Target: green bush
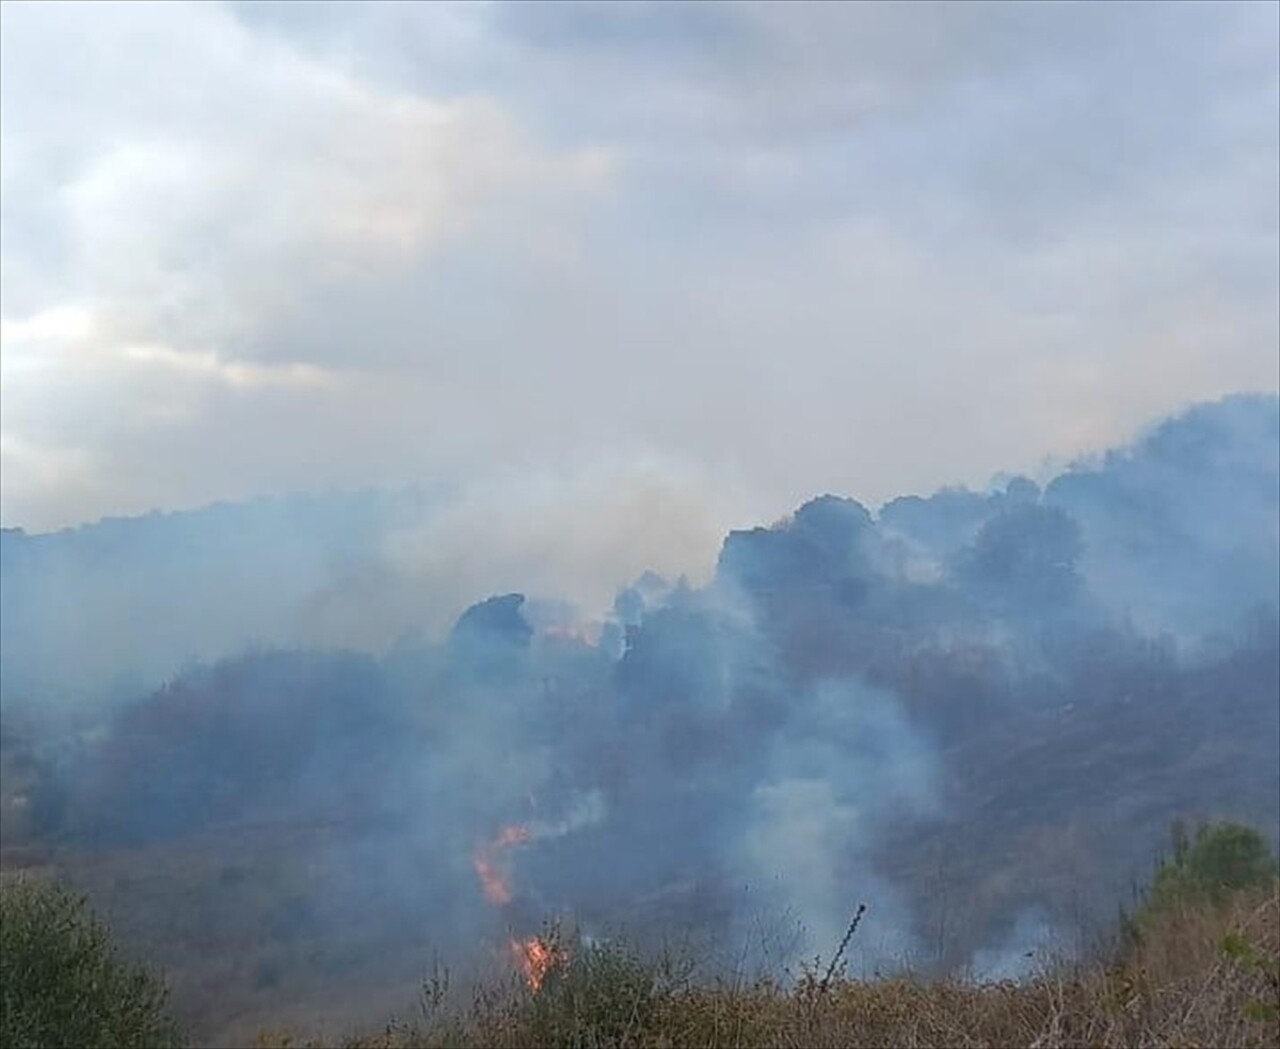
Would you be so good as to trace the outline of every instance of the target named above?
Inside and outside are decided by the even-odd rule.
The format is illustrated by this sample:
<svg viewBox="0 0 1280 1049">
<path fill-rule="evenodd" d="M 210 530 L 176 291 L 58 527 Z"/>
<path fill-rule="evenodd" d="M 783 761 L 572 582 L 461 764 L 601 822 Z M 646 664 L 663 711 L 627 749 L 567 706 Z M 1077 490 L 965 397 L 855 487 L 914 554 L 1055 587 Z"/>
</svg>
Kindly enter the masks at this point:
<svg viewBox="0 0 1280 1049">
<path fill-rule="evenodd" d="M 531 1043 L 574 1049 L 591 1049 L 644 1044 L 656 1011 L 687 978 L 687 965 L 668 952 L 654 959 L 645 958 L 630 944 L 622 940 L 587 941 L 575 934 L 567 936 L 554 924 L 540 939 L 548 947 L 554 960 L 537 992 L 530 997 L 522 1020 Z"/>
<path fill-rule="evenodd" d="M 1220 902 L 1234 891 L 1266 884 L 1277 876 L 1277 863 L 1263 837 L 1253 828 L 1230 822 L 1200 825 L 1192 842 L 1181 824 L 1175 824 L 1173 831 L 1173 854 L 1157 870 L 1147 907 L 1153 911 L 1182 903 Z"/>
<path fill-rule="evenodd" d="M 56 884 L 23 878 L 0 881 L 0 992 L 3 1008 L 0 1018 L 0 1047 L 156 1047 L 182 1045 L 181 1033 L 164 1011 L 167 991 L 161 978 L 146 968 L 121 959 L 104 925 L 90 912 L 85 899 Z"/>
</svg>

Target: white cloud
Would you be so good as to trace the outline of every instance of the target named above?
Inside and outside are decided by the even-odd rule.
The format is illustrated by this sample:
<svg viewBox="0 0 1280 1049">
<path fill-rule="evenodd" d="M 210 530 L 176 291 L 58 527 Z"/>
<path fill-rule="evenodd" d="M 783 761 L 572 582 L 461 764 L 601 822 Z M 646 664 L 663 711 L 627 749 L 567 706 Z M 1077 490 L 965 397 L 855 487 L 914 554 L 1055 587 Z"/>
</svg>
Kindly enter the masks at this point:
<svg viewBox="0 0 1280 1049">
<path fill-rule="evenodd" d="M 57 469 L 45 483 L 30 482 L 43 459 L 18 449 L 49 448 L 111 462 L 125 453 L 122 437 L 149 428 L 162 445 L 174 425 L 220 427 L 215 387 L 286 390 L 295 398 L 334 388 L 334 369 L 306 357 L 281 357 L 272 328 L 357 286 L 373 286 L 464 237 L 490 214 L 587 192 L 610 178 L 610 158 L 600 149 L 549 152 L 520 131 L 494 101 L 477 97 L 437 100 L 369 85 L 276 40 L 255 35 L 218 4 L 5 5 L 0 95 L 3 100 L 2 320 L 6 514 L 45 523 L 137 505 L 135 493 L 97 504 L 105 488 L 77 491 L 85 473 Z M 363 346 L 380 338 L 373 330 L 343 348 L 339 369 L 358 398 Z M 264 401 L 250 427 L 267 446 L 278 408 Z M 550 228 L 544 251 L 565 253 L 569 230 Z M 118 482 L 127 488 L 148 467 L 135 463 Z M 133 453 L 151 454 L 137 436 L 129 436 Z"/>
<path fill-rule="evenodd" d="M 303 388 L 333 385 L 336 381 L 335 373 L 311 364 L 299 363 L 265 365 L 248 362 L 220 360 L 215 353 L 183 353 L 158 344 L 134 344 L 123 347 L 122 356 L 128 362 L 146 365 L 154 365 L 191 375 L 212 378 L 234 387 L 274 386 Z"/>
<path fill-rule="evenodd" d="M 463 232 L 488 203 L 505 194 L 573 190 L 600 181 L 608 168 L 598 151 L 553 156 L 527 140 L 494 103 L 479 99 L 436 100 L 371 87 L 271 40 L 254 36 L 216 4 L 166 4 L 65 7 L 16 5 L 7 15 L 3 82 L 6 222 L 15 226 L 14 244 L 5 251 L 5 276 L 22 292 L 58 306 L 67 295 L 92 297 L 103 322 L 135 338 L 157 338 L 195 348 L 252 353 L 254 337 L 273 315 L 290 310 L 307 286 L 367 279 L 384 269 L 405 264 Z M 49 211 L 61 221 L 39 235 L 60 237 L 63 250 L 52 264 L 41 265 L 26 253 L 25 215 Z"/>
<path fill-rule="evenodd" d="M 872 503 L 900 492 L 968 481 L 1122 438 L 1149 418 L 1230 389 L 1275 389 L 1280 239 L 1275 5 L 947 5 L 925 12 L 878 5 L 456 5 L 38 6 L 4 3 L 1 71 L 3 430 L 9 446 L 87 455 L 112 477 L 104 487 L 69 469 L 47 484 L 14 470 L 2 489 L 5 521 L 33 526 L 280 489 L 567 472 L 582 449 L 624 463 L 649 454 L 680 462 L 714 488 L 727 471 L 753 496 L 733 506 L 772 519 L 819 490 L 843 491 Z M 716 529 L 743 522 L 715 500 Z M 644 485 L 628 468 L 614 482 Z"/>
</svg>

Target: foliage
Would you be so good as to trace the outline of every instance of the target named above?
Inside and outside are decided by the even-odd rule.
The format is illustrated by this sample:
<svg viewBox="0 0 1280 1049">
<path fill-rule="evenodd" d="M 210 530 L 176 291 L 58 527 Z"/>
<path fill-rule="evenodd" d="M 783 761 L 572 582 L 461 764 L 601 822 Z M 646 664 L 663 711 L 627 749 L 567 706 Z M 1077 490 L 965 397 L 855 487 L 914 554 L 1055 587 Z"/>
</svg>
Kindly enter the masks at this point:
<svg viewBox="0 0 1280 1049">
<path fill-rule="evenodd" d="M 549 947 L 554 961 L 539 989 L 531 995 L 523 1018 L 534 1044 L 580 1049 L 641 1043 L 661 1001 L 666 1000 L 688 973 L 667 953 L 654 960 L 646 959 L 628 942 L 615 939 L 588 941 L 579 936 L 567 937 L 555 924 L 539 939 Z"/>
<path fill-rule="evenodd" d="M 0 994 L 4 1005 L 0 1021 L 0 1047 L 135 1047 L 180 1045 L 181 1033 L 165 1013 L 167 991 L 162 980 L 147 968 L 129 963 L 119 955 L 105 926 L 90 912 L 83 898 L 56 884 L 24 878 L 0 881 Z"/>
<path fill-rule="evenodd" d="M 1230 892 L 1269 883 L 1277 875 L 1277 863 L 1263 837 L 1252 828 L 1231 821 L 1200 825 L 1192 842 L 1182 823 L 1175 823 L 1172 832 L 1173 854 L 1161 864 L 1154 879 L 1146 909 L 1151 914 L 1184 903 L 1194 903 L 1204 900 L 1222 902 Z"/>
<path fill-rule="evenodd" d="M 537 994 L 515 986 L 480 990 L 468 1020 L 395 1028 L 344 1043 L 354 1049 L 433 1049 L 446 1046 L 499 1048 L 580 1046 L 598 1049 L 629 1046 L 779 1047 L 1038 1046 L 1042 1049 L 1215 1046 L 1255 1049 L 1280 1044 L 1280 1019 L 1273 1004 L 1280 998 L 1280 896 L 1274 883 L 1229 894 L 1220 905 L 1207 901 L 1152 916 L 1144 940 L 1120 966 L 1100 960 L 1059 967 L 1027 980 L 978 984 L 956 979 L 921 980 L 911 976 L 863 982 L 838 975 L 818 994 L 816 977 L 789 986 L 766 980 L 751 984 L 737 977 L 710 984 L 690 984 L 686 972 L 667 980 L 663 966 L 647 962 L 620 943 L 575 945 L 582 953 L 551 972 Z M 301 1045 L 286 1034 L 265 1035 L 260 1046 Z M 566 942 L 553 927 L 544 939 L 562 948 Z M 438 979 L 427 989 L 433 1002 L 443 991 Z"/>
</svg>

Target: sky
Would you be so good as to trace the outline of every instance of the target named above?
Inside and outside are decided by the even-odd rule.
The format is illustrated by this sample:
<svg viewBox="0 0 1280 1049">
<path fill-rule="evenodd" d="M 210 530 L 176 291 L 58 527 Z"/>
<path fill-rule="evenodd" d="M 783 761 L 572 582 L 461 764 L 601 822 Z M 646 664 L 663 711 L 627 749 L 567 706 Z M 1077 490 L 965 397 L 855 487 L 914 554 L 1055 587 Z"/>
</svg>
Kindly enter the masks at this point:
<svg viewBox="0 0 1280 1049">
<path fill-rule="evenodd" d="M 1040 468 L 1131 437 L 1142 426 L 1200 399 L 1280 387 L 1280 5 L 1272 3 L 886 4 L 366 3 L 30 4 L 6 0 L 0 11 L 0 519 L 31 530 L 261 494 L 437 483 L 462 484 L 497 535 L 538 527 L 643 529 L 653 522 L 681 568 L 733 525 L 773 520 L 820 491 L 853 495 L 873 507 L 892 496 Z M 508 492 L 534 513 L 494 523 Z"/>
</svg>

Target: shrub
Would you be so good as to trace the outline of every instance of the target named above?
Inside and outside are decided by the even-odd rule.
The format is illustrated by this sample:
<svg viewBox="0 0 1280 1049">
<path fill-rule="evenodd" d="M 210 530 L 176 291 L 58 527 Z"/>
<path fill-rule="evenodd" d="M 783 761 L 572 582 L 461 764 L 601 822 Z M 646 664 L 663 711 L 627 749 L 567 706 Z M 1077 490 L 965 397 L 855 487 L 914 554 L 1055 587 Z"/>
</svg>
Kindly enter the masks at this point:
<svg viewBox="0 0 1280 1049">
<path fill-rule="evenodd" d="M 553 960 L 540 987 L 530 998 L 523 1020 L 531 1042 L 577 1049 L 641 1044 L 660 1003 L 664 1002 L 687 975 L 673 956 L 665 954 L 654 960 L 647 959 L 625 940 L 588 941 L 574 933 L 567 937 L 555 924 L 539 939 L 549 947 Z"/>
<path fill-rule="evenodd" d="M 56 884 L 24 878 L 0 881 L 0 992 L 3 1008 L 0 1018 L 0 1047 L 42 1047 L 79 1046 L 130 1047 L 171 1046 L 182 1043 L 179 1030 L 164 1012 L 167 991 L 159 975 L 121 959 L 104 925 L 90 911 L 84 898 Z"/>
<path fill-rule="evenodd" d="M 1194 1046 L 1253 1049 L 1280 1044 L 1280 883 L 1230 893 L 1220 904 L 1206 901 L 1153 914 L 1143 939 L 1121 965 L 1095 958 L 1055 967 L 1025 980 L 978 983 L 969 980 L 904 977 L 859 981 L 841 975 L 837 961 L 828 980 L 819 965 L 793 984 L 764 979 L 750 984 L 734 972 L 728 980 L 694 981 L 685 955 L 650 960 L 618 940 L 588 942 L 553 925 L 538 939 L 551 959 L 536 990 L 508 981 L 477 986 L 470 1013 L 440 1012 L 450 992 L 448 973 L 437 968 L 422 991 L 425 1026 L 390 1024 L 382 1031 L 340 1043 L 346 1049 L 609 1049 L 692 1047 L 842 1049 L 847 1046 L 1013 1046 L 1178 1049 Z M 323 1046 L 322 1042 L 300 1041 L 287 1032 L 265 1032 L 260 1047 Z"/>
<path fill-rule="evenodd" d="M 1277 876 L 1277 864 L 1265 840 L 1255 829 L 1236 823 L 1222 822 L 1200 825 L 1192 842 L 1181 824 L 1175 824 L 1173 830 L 1173 855 L 1161 864 L 1153 882 L 1147 907 L 1147 913 L 1154 913 L 1174 905 L 1199 903 L 1205 901 L 1219 903 L 1233 892 L 1268 883 Z"/>
</svg>

